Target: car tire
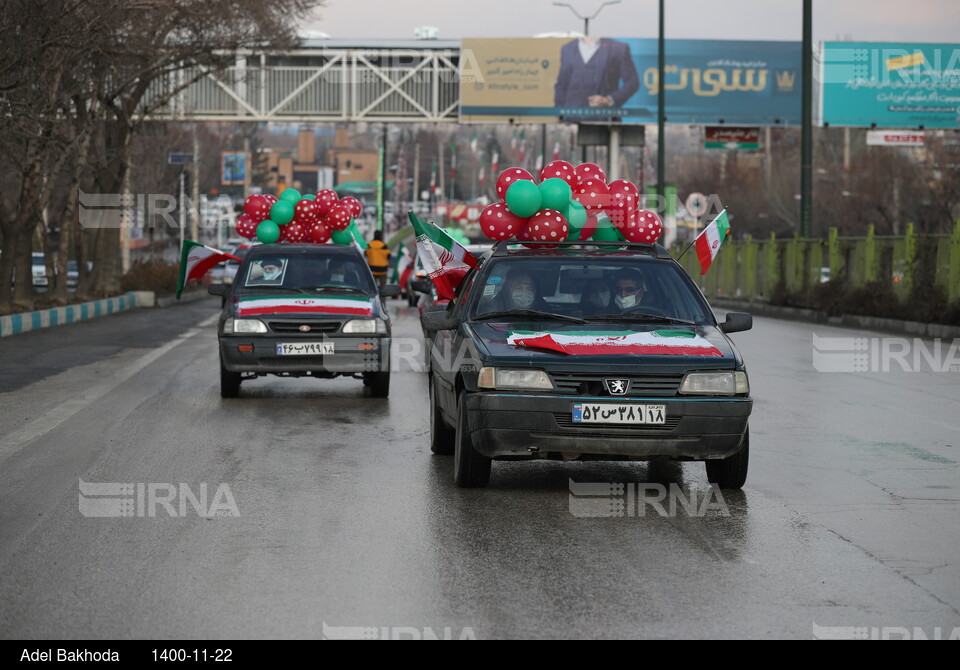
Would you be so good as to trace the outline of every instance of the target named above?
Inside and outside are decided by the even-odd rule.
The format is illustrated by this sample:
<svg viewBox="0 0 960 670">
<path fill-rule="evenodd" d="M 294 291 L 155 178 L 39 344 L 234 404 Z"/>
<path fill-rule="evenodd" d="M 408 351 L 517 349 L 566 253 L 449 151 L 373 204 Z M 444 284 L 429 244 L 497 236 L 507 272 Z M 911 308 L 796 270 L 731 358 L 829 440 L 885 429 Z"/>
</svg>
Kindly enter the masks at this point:
<svg viewBox="0 0 960 670">
<path fill-rule="evenodd" d="M 455 447 L 454 460 L 454 481 L 457 486 L 463 488 L 482 488 L 488 484 L 491 470 L 491 459 L 479 453 L 473 446 L 471 438 L 467 431 L 466 408 L 466 392 L 461 392 L 458 399 L 457 412 L 457 423 L 454 443 Z"/>
<path fill-rule="evenodd" d="M 373 372 L 364 374 L 364 384 L 370 388 L 370 393 L 372 397 L 385 398 L 389 396 L 390 378 L 390 374 L 388 370 L 387 372 Z"/>
<path fill-rule="evenodd" d="M 408 306 L 412 307 L 416 307 L 418 303 L 418 295 L 412 290 L 408 292 L 407 297 Z"/>
<path fill-rule="evenodd" d="M 239 395 L 239 391 L 242 378 L 240 373 L 232 372 L 228 371 L 224 366 L 221 357 L 220 366 L 220 393 L 222 398 L 237 398 Z"/>
<path fill-rule="evenodd" d="M 455 439 L 456 435 L 455 430 L 450 428 L 444 423 L 441 411 L 436 398 L 436 385 L 431 382 L 429 391 L 430 403 L 430 448 L 433 454 L 442 455 L 449 455 L 454 453 L 455 447 Z"/>
<path fill-rule="evenodd" d="M 708 481 L 718 485 L 720 489 L 730 489 L 734 490 L 741 489 L 745 483 L 748 469 L 749 453 L 749 428 L 743 438 L 740 450 L 725 459 L 705 460 Z"/>
</svg>

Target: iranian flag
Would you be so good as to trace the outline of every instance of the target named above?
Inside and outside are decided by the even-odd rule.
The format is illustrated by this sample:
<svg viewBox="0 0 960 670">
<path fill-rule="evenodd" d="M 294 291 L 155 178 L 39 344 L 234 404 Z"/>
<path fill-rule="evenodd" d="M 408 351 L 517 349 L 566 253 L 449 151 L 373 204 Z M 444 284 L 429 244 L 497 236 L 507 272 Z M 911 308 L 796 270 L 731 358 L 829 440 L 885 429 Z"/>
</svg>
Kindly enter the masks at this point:
<svg viewBox="0 0 960 670">
<path fill-rule="evenodd" d="M 242 317 L 275 314 L 313 314 L 363 316 L 371 316 L 373 312 L 370 299 L 360 296 L 345 296 L 333 298 L 319 297 L 315 295 L 305 294 L 280 296 L 274 295 L 241 297 L 238 306 L 238 316 Z"/>
<path fill-rule="evenodd" d="M 448 300 L 455 298 L 455 290 L 469 270 L 477 267 L 478 260 L 454 239 L 433 224 L 421 222 L 411 210 L 409 217 L 416 233 L 417 253 L 426 271 L 436 287 L 439 299 Z"/>
<path fill-rule="evenodd" d="M 405 245 L 400 245 L 400 251 L 397 256 L 391 276 L 390 283 L 397 283 L 404 287 L 413 268 L 413 257 L 409 250 Z"/>
<path fill-rule="evenodd" d="M 621 331 L 609 331 L 562 333 L 514 331 L 509 334 L 506 342 L 512 346 L 547 350 L 572 355 L 597 355 L 648 354 L 722 357 L 722 353 L 706 339 L 694 332 L 687 330 L 656 330 L 647 332 Z"/>
<path fill-rule="evenodd" d="M 702 270 L 701 275 L 705 274 L 715 258 L 730 228 L 725 208 L 697 237 L 695 241 L 696 251 Z"/>
<path fill-rule="evenodd" d="M 227 260 L 242 261 L 238 257 L 210 247 L 188 240 L 184 240 L 183 245 L 176 294 L 176 298 L 180 299 L 184 287 L 187 281 L 201 278 L 212 268 L 218 264 Z"/>
</svg>

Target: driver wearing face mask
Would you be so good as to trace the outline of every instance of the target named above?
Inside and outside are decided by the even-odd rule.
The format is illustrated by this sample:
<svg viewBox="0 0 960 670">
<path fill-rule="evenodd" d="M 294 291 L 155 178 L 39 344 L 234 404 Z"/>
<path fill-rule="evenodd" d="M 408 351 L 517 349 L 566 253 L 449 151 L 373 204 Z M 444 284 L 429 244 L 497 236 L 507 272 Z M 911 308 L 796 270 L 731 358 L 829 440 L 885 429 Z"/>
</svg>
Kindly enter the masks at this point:
<svg viewBox="0 0 960 670">
<path fill-rule="evenodd" d="M 505 309 L 529 309 L 542 310 L 544 305 L 538 294 L 537 285 L 532 275 L 526 271 L 511 276 L 503 291 L 505 305 Z"/>
<path fill-rule="evenodd" d="M 616 275 L 614 285 L 614 305 L 622 312 L 631 310 L 641 303 L 646 293 L 646 287 L 643 276 L 638 270 L 626 269 L 621 271 Z"/>
</svg>

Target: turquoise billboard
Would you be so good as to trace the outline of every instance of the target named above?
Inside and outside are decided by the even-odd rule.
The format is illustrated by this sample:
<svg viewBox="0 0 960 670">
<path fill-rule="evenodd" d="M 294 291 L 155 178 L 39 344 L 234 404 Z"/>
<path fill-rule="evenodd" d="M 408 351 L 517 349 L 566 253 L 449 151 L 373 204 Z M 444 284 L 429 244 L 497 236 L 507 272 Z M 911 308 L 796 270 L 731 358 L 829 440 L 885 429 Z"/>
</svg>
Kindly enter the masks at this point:
<svg viewBox="0 0 960 670">
<path fill-rule="evenodd" d="M 910 43 L 825 42 L 823 48 L 820 71 L 821 87 L 821 122 L 828 125 L 909 128 L 960 128 L 960 44 Z"/>
</svg>

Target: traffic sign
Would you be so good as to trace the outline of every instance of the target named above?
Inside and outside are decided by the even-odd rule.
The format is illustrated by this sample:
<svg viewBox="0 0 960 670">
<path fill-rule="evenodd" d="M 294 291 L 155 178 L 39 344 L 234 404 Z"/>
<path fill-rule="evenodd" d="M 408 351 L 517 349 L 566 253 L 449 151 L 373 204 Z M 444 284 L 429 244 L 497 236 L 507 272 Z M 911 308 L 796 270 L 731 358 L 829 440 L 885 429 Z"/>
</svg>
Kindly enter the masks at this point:
<svg viewBox="0 0 960 670">
<path fill-rule="evenodd" d="M 699 217 L 703 215 L 707 212 L 708 204 L 707 198 L 703 193 L 695 192 L 689 195 L 685 202 L 685 206 L 689 213 L 693 216 Z"/>
<path fill-rule="evenodd" d="M 168 156 L 168 164 L 193 164 L 195 161 L 195 154 L 189 153 L 170 153 Z"/>
</svg>

